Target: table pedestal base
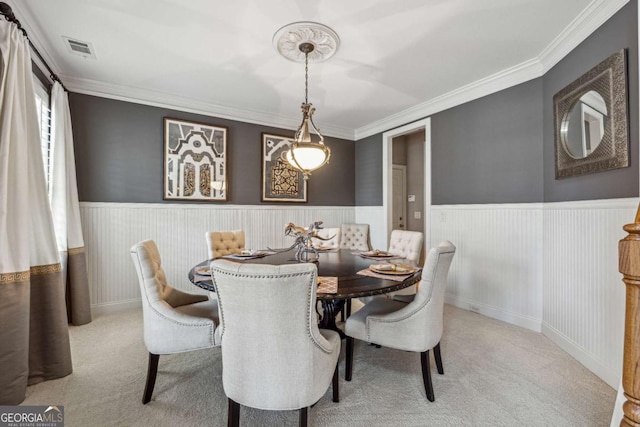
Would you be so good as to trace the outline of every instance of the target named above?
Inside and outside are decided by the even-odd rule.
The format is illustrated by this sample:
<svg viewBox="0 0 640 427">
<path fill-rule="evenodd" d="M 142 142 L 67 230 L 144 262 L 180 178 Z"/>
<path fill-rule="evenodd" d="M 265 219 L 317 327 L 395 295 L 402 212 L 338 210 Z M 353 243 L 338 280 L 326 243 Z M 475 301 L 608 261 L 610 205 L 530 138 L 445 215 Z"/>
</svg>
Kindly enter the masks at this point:
<svg viewBox="0 0 640 427">
<path fill-rule="evenodd" d="M 319 325 L 320 328 L 332 330 L 338 332 L 342 340 L 346 338 L 345 333 L 337 327 L 336 322 L 336 318 L 337 314 L 343 310 L 345 304 L 345 300 L 321 300 L 322 307 L 323 311 Z"/>
</svg>

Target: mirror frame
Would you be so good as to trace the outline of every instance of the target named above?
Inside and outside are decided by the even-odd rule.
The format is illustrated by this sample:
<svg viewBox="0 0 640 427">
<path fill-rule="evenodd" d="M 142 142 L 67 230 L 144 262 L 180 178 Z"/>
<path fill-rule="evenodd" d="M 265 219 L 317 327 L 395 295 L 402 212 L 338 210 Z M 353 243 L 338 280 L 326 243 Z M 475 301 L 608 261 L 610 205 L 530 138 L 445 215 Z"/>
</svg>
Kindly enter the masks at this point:
<svg viewBox="0 0 640 427">
<path fill-rule="evenodd" d="M 627 69 L 626 50 L 623 49 L 610 56 L 554 95 L 553 99 L 554 107 L 555 174 L 556 179 L 610 170 L 629 166 Z M 570 154 L 562 134 L 563 122 L 581 97 L 589 91 L 595 91 L 604 99 L 608 114 L 601 142 L 590 154 L 583 158 L 576 158 Z"/>
</svg>

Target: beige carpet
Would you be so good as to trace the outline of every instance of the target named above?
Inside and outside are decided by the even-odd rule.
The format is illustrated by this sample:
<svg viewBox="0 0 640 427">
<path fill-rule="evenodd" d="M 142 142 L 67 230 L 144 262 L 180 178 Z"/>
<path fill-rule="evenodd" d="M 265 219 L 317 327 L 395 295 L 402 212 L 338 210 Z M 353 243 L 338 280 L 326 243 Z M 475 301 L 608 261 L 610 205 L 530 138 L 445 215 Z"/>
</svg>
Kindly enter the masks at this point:
<svg viewBox="0 0 640 427">
<path fill-rule="evenodd" d="M 332 403 L 330 390 L 309 412 L 309 424 L 319 426 L 599 426 L 609 426 L 616 392 L 542 335 L 451 306 L 445 306 L 445 333 L 441 344 L 445 375 L 439 376 L 431 360 L 436 401 L 430 404 L 425 398 L 418 354 L 370 346 L 358 341 L 355 348 L 353 381 L 344 382 L 344 359 L 341 364 L 340 403 Z M 218 349 L 167 356 L 161 356 L 157 382 L 152 400 L 147 406 L 140 403 L 145 381 L 148 354 L 142 340 L 142 310 L 133 310 L 96 318 L 91 324 L 70 329 L 75 373 L 65 378 L 29 387 L 25 405 L 64 405 L 66 426 L 225 426 L 227 418 L 227 402 L 221 383 L 221 357 Z M 297 411 L 269 412 L 241 407 L 241 426 L 297 426 Z"/>
</svg>

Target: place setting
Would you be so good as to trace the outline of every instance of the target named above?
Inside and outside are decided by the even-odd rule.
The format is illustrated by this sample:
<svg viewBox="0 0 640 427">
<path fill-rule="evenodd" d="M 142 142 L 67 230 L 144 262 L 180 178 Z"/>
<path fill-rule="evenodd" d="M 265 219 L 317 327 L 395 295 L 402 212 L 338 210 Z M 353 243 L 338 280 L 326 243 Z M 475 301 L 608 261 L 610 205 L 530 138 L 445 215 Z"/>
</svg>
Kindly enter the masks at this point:
<svg viewBox="0 0 640 427">
<path fill-rule="evenodd" d="M 404 264 L 384 263 L 379 263 L 377 264 L 372 264 L 366 269 L 361 270 L 356 274 L 367 276 L 399 281 L 404 281 L 409 276 L 422 269 L 421 268 Z"/>
<path fill-rule="evenodd" d="M 402 256 L 385 251 L 384 250 L 374 249 L 375 250 L 353 252 L 357 255 L 363 258 L 377 260 L 384 260 L 399 259 L 403 258 Z"/>
</svg>

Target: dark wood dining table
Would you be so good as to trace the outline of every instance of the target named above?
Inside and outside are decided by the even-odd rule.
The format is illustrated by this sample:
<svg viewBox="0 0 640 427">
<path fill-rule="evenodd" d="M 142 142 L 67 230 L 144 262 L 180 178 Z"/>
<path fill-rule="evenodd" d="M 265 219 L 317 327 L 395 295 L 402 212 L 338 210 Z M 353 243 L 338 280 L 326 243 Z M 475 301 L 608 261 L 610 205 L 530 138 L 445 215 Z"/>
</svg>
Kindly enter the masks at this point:
<svg viewBox="0 0 640 427">
<path fill-rule="evenodd" d="M 376 277 L 358 274 L 361 270 L 367 270 L 371 264 L 388 263 L 408 264 L 402 259 L 375 259 L 365 258 L 347 249 L 321 251 L 317 260 L 313 262 L 318 266 L 318 276 L 338 277 L 337 293 L 317 293 L 317 299 L 321 301 L 323 312 L 319 323 L 320 327 L 337 331 L 344 337 L 343 332 L 336 326 L 336 316 L 350 299 L 384 294 L 402 289 L 417 283 L 421 278 L 421 270 L 417 269 L 412 273 L 405 276 L 388 277 L 383 275 Z M 226 258 L 232 261 L 247 263 L 279 265 L 297 263 L 294 250 L 288 250 L 257 258 L 244 259 Z M 189 280 L 195 285 L 203 289 L 215 292 L 215 288 L 210 277 L 198 275 L 195 270 L 208 267 L 212 260 L 206 260 L 193 267 L 188 274 Z"/>
</svg>

